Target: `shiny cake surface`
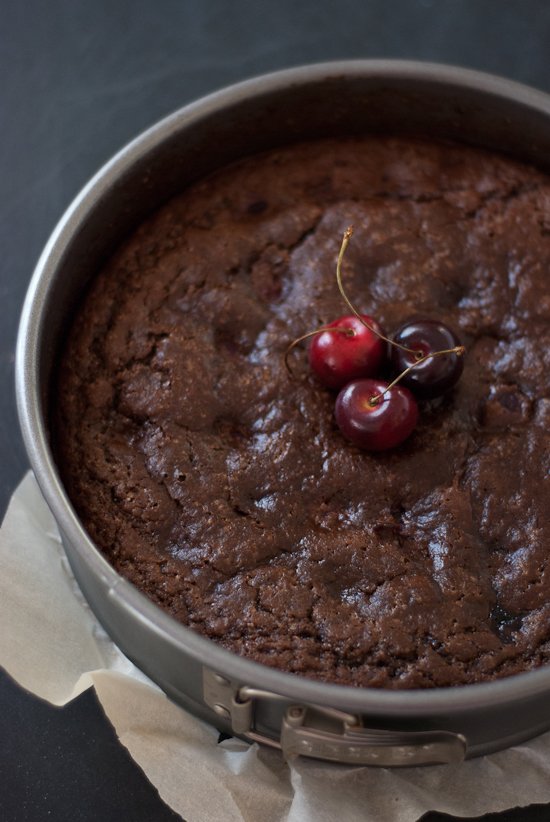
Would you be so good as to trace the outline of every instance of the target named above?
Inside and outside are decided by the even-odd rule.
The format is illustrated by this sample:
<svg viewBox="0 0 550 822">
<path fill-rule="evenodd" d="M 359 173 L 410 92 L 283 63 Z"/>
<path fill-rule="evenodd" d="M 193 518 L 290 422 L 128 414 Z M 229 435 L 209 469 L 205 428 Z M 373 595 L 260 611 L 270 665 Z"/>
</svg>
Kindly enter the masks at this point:
<svg viewBox="0 0 550 822">
<path fill-rule="evenodd" d="M 486 680 L 535 667 L 550 660 L 550 180 L 539 172 L 495 154 L 461 146 L 379 137 L 302 144 L 254 157 L 221 171 L 174 199 L 135 232 L 94 281 L 76 315 L 60 364 L 54 418 L 58 461 L 71 498 L 87 530 L 118 571 L 179 620 L 235 652 L 297 674 L 355 686 L 406 688 L 445 686 Z M 415 314 L 440 319 L 458 331 L 468 351 L 459 385 L 445 398 L 421 404 L 419 428 L 395 451 L 371 455 L 345 442 L 333 422 L 334 395 L 308 373 L 306 346 L 293 353 L 294 378 L 286 372 L 282 355 L 291 340 L 347 312 L 336 287 L 335 264 L 343 230 L 352 223 L 355 231 L 343 265 L 345 288 L 359 310 L 377 317 L 390 331 Z"/>
</svg>

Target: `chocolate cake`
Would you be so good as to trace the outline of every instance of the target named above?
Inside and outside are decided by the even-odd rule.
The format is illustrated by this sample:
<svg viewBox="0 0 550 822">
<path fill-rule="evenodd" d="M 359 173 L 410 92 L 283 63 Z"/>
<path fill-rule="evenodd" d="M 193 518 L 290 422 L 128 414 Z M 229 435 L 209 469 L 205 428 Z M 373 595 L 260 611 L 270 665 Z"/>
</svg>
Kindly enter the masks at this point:
<svg viewBox="0 0 550 822">
<path fill-rule="evenodd" d="M 373 137 L 300 144 L 244 160 L 191 187 L 138 228 L 95 279 L 78 310 L 61 359 L 53 420 L 59 465 L 71 499 L 88 532 L 117 570 L 173 617 L 238 654 L 306 677 L 355 686 L 413 688 L 473 683 L 533 668 L 550 660 L 550 178 L 503 156 L 468 147 L 404 139 Z M 416 315 L 442 320 L 457 332 L 467 349 L 463 378 L 448 395 L 421 404 L 418 428 L 402 446 L 376 455 L 358 449 L 343 438 L 334 423 L 334 393 L 320 385 L 308 370 L 306 345 L 292 352 L 293 376 L 286 371 L 283 353 L 293 339 L 348 312 L 335 284 L 335 263 L 344 229 L 352 223 L 355 230 L 342 268 L 347 292 L 359 310 L 377 318 L 389 331 Z"/>
</svg>

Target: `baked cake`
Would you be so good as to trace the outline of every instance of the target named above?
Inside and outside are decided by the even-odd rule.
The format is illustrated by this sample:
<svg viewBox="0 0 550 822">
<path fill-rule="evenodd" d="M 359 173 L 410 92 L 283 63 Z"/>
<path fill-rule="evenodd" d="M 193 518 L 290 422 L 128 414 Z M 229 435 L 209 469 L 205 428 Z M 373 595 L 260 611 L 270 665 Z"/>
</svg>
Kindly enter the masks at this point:
<svg viewBox="0 0 550 822">
<path fill-rule="evenodd" d="M 501 155 L 465 146 L 375 136 L 300 144 L 246 159 L 192 186 L 137 229 L 95 279 L 76 314 L 61 360 L 53 419 L 59 466 L 71 499 L 88 532 L 117 570 L 173 617 L 238 654 L 299 675 L 353 686 L 418 688 L 478 682 L 536 667 L 550 660 L 550 178 Z M 443 398 L 422 403 L 417 430 L 399 449 L 372 455 L 342 438 L 334 422 L 334 394 L 317 382 L 308 369 L 306 345 L 292 353 L 294 377 L 287 373 L 283 355 L 291 340 L 347 312 L 335 283 L 335 263 L 344 229 L 352 223 L 355 231 L 342 268 L 347 292 L 359 310 L 377 318 L 390 331 L 415 314 L 441 320 L 457 331 L 468 351 L 459 385 Z"/>
</svg>

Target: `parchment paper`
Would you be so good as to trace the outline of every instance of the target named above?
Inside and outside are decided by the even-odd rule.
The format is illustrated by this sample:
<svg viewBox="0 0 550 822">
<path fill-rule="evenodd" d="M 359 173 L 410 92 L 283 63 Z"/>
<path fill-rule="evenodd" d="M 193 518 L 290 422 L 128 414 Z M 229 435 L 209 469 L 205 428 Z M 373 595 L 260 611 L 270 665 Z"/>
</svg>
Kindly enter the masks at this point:
<svg viewBox="0 0 550 822">
<path fill-rule="evenodd" d="M 550 802 L 550 732 L 516 748 L 453 766 L 393 770 L 335 766 L 301 758 L 287 766 L 278 752 L 232 739 L 217 744 L 218 733 L 169 701 L 160 690 L 130 663 L 104 633 L 85 602 L 69 570 L 54 522 L 30 473 L 14 493 L 0 532 L 0 664 L 24 687 L 55 705 L 64 704 L 92 685 L 122 744 L 157 788 L 163 800 L 189 822 L 259 822 L 354 822 L 358 820 L 383 820 L 387 822 L 413 822 L 429 809 L 470 817 L 515 806 Z"/>
</svg>

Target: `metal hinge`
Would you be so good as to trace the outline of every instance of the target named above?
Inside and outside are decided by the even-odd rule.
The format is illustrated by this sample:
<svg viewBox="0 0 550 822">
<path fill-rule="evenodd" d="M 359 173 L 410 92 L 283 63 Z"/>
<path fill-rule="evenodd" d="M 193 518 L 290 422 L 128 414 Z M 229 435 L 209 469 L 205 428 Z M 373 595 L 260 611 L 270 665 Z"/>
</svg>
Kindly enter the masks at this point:
<svg viewBox="0 0 550 822">
<path fill-rule="evenodd" d="M 278 741 L 256 733 L 254 723 L 255 703 L 257 699 L 262 698 L 272 701 L 281 701 L 285 699 L 274 693 L 244 686 L 238 686 L 223 676 L 203 667 L 203 695 L 205 703 L 221 718 L 229 722 L 234 733 L 276 748 L 282 747 Z"/>
<path fill-rule="evenodd" d="M 319 705 L 292 705 L 287 698 L 271 692 L 245 686 L 238 686 L 223 676 L 203 667 L 203 692 L 205 703 L 219 716 L 227 721 L 236 735 L 281 749 L 286 759 L 304 756 L 341 763 L 390 767 L 449 763 L 462 761 L 465 757 L 467 745 L 463 735 L 447 731 L 401 731 L 366 728 L 359 716 Z M 258 700 L 287 702 L 282 721 L 279 740 L 257 733 L 255 726 L 255 711 Z"/>
</svg>

